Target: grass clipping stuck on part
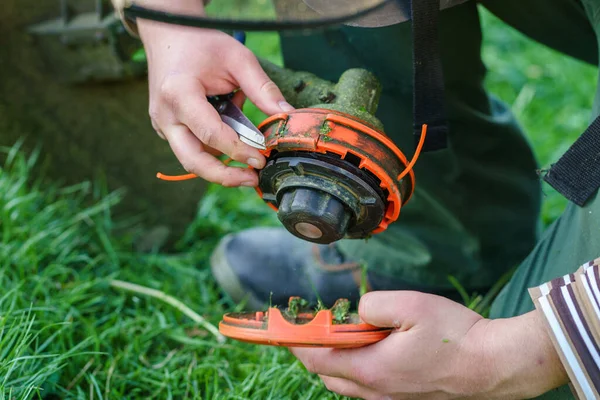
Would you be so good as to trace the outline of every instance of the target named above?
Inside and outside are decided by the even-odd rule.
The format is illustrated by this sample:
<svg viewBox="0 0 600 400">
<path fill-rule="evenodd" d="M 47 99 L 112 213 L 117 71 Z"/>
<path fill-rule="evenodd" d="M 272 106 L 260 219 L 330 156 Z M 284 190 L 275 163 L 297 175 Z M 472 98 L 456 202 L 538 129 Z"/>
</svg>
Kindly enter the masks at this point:
<svg viewBox="0 0 600 400">
<path fill-rule="evenodd" d="M 296 323 L 303 321 L 300 317 L 308 314 L 312 319 L 318 312 L 326 309 L 320 301 L 316 308 L 311 308 L 307 300 L 297 296 L 294 296 L 289 299 L 287 308 L 283 311 L 283 315 L 288 321 Z M 342 298 L 337 300 L 331 308 L 332 318 L 332 323 L 336 324 L 359 323 L 359 316 L 350 312 L 351 302 L 347 299 Z"/>
</svg>

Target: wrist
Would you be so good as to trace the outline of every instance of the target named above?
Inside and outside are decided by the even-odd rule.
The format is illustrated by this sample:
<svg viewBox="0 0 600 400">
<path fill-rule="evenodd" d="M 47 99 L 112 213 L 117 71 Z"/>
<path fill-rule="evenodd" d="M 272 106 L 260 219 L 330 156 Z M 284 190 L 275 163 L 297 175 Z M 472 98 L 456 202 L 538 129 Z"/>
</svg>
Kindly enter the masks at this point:
<svg viewBox="0 0 600 400">
<path fill-rule="evenodd" d="M 507 319 L 488 320 L 482 341 L 485 362 L 491 375 L 488 383 L 487 398 L 533 398 L 567 383 L 568 377 L 544 324 L 542 317 L 537 310 L 521 316 Z"/>
<path fill-rule="evenodd" d="M 135 36 L 142 35 L 141 30 L 146 29 L 152 29 L 151 26 L 164 26 L 169 24 L 165 24 L 140 18 L 135 21 L 127 20 L 124 16 L 124 8 L 134 5 L 138 5 L 143 7 L 174 14 L 185 14 L 193 16 L 201 16 L 205 15 L 205 11 L 204 6 L 211 0 L 173 0 L 166 2 L 163 0 L 112 0 L 113 6 L 119 15 L 125 26 L 131 34 Z M 172 27 L 178 27 L 172 24 Z"/>
<path fill-rule="evenodd" d="M 196 34 L 204 29 L 164 23 L 140 18 L 138 18 L 136 22 L 139 35 L 147 51 L 149 51 L 149 46 L 155 43 L 163 44 L 166 40 L 168 42 L 174 40 L 181 41 L 183 37 L 181 33 L 189 33 Z M 202 16 L 205 14 L 204 7 L 205 2 L 202 0 L 178 0 L 170 1 L 166 7 L 164 0 L 143 0 L 141 4 L 146 7 L 175 14 L 181 14 L 195 16 Z"/>
<path fill-rule="evenodd" d="M 206 0 L 171 0 L 167 2 L 163 0 L 132 0 L 132 3 L 147 8 L 175 14 L 184 14 L 198 16 L 204 15 L 205 5 L 209 2 Z"/>
</svg>

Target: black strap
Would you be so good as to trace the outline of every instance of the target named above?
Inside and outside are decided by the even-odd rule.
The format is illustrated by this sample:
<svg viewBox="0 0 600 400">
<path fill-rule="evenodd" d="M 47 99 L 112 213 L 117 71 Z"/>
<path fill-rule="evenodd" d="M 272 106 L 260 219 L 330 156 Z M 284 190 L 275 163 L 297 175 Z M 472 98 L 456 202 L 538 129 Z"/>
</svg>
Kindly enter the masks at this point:
<svg viewBox="0 0 600 400">
<path fill-rule="evenodd" d="M 420 138 L 422 125 L 428 124 L 427 136 L 422 151 L 432 151 L 447 148 L 447 135 L 448 131 L 444 103 L 444 81 L 439 46 L 438 26 L 440 9 L 440 0 L 412 0 L 411 4 L 413 45 L 413 114 L 414 133 L 417 144 Z"/>
<path fill-rule="evenodd" d="M 353 14 L 332 16 L 313 19 L 297 18 L 284 20 L 272 19 L 268 17 L 255 19 L 251 18 L 238 19 L 236 18 L 225 18 L 206 16 L 196 16 L 181 14 L 175 14 L 134 4 L 124 8 L 123 12 L 125 17 L 130 21 L 135 22 L 137 18 L 178 25 L 201 28 L 227 30 L 254 31 L 305 31 L 308 29 L 315 29 L 326 28 L 348 22 L 376 11 L 389 4 L 391 0 L 379 2 Z"/>
<path fill-rule="evenodd" d="M 559 160 L 558 162 L 552 165 L 549 171 L 545 175 L 544 180 L 548 183 L 566 198 L 579 206 L 583 206 L 588 199 L 600 188 L 600 118 L 599 116 Z"/>
</svg>

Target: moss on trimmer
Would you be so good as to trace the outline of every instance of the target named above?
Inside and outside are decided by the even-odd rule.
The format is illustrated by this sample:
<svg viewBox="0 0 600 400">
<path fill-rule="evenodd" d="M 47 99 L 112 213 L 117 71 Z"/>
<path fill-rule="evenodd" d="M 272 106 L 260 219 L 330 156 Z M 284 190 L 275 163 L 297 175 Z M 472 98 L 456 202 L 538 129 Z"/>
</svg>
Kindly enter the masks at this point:
<svg viewBox="0 0 600 400">
<path fill-rule="evenodd" d="M 335 110 L 354 116 L 378 129 L 383 131 L 383 125 L 374 115 L 378 107 L 381 91 L 381 85 L 376 77 L 368 71 L 363 69 L 349 69 L 341 75 L 338 84 L 320 78 L 313 74 L 306 72 L 298 72 L 283 68 L 265 60 L 260 60 L 262 67 L 272 80 L 278 85 L 287 101 L 296 108 L 319 108 Z"/>
</svg>

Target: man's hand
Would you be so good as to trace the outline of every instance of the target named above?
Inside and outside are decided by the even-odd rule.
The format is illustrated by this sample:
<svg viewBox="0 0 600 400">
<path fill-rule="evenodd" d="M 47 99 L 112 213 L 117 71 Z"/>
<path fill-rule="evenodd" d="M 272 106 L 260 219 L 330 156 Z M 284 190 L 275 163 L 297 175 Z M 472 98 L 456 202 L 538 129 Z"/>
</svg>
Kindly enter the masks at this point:
<svg viewBox="0 0 600 400">
<path fill-rule="evenodd" d="M 358 349 L 292 349 L 293 353 L 302 361 L 309 371 L 320 375 L 328 389 L 343 395 L 368 399 L 444 399 L 467 398 L 479 399 L 498 398 L 528 398 L 541 394 L 566 382 L 566 374 L 536 311 L 520 317 L 503 320 L 488 320 L 463 306 L 441 297 L 414 292 L 371 292 L 360 299 L 359 314 L 364 321 L 376 326 L 395 328 L 389 337 L 378 343 Z"/>
<path fill-rule="evenodd" d="M 241 87 L 234 100 L 240 108 L 246 96 L 264 112 L 269 115 L 294 109 L 285 100 L 277 87 L 264 72 L 252 52 L 227 34 L 212 30 L 176 26 L 139 19 L 138 28 L 146 50 L 149 70 L 150 114 L 153 126 L 159 135 L 168 141 L 173 151 L 185 169 L 209 181 L 228 186 L 257 186 L 257 174 L 252 170 L 225 166 L 214 156 L 223 153 L 237 161 L 259 168 L 264 167 L 265 159 L 258 150 L 241 142 L 236 134 L 230 127 L 223 123 L 214 107 L 207 101 L 206 96 L 226 94 Z M 171 4 L 169 11 L 201 14 L 203 10 L 202 1 L 177 0 Z"/>
</svg>

